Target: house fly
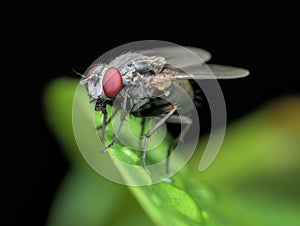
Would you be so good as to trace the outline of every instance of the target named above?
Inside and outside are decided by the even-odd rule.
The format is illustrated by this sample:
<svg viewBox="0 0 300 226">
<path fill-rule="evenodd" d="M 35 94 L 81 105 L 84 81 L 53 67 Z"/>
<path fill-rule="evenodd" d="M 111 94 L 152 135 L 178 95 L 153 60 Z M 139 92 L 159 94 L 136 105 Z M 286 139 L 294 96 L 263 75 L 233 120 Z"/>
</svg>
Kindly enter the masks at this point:
<svg viewBox="0 0 300 226">
<path fill-rule="evenodd" d="M 185 102 L 175 90 L 178 85 L 185 90 L 191 99 L 195 99 L 195 94 L 193 89 L 189 80 L 196 79 L 232 79 L 246 76 L 249 74 L 248 70 L 241 68 L 212 64 L 205 64 L 211 57 L 209 52 L 200 48 L 188 47 L 167 46 L 144 50 L 130 51 L 121 54 L 107 62 L 99 62 L 89 67 L 80 82 L 81 85 L 85 85 L 90 98 L 90 102 L 95 104 L 95 111 L 101 111 L 103 115 L 102 131 L 100 139 L 101 150 L 104 151 L 113 146 L 118 139 L 127 114 L 142 118 L 156 116 L 160 118 L 158 122 L 144 134 L 144 126 L 145 120 L 142 120 L 141 132 L 145 138 L 142 150 L 141 165 L 145 169 L 146 151 L 147 153 L 149 139 L 156 130 L 166 122 L 177 123 L 181 123 L 185 125 L 181 135 L 184 135 L 192 123 L 192 119 L 187 115 L 191 107 L 185 106 Z M 107 105 L 114 105 L 118 111 L 121 111 L 119 124 L 115 136 L 109 144 L 105 145 L 105 129 L 110 120 L 106 108 Z M 168 159 L 170 155 L 172 147 L 179 141 L 179 135 L 169 146 L 167 153 L 167 171 L 168 169 Z M 200 63 L 193 60 L 186 56 L 185 51 L 191 52 L 200 59 Z M 184 109 L 184 114 L 178 115 L 177 109 Z"/>
</svg>

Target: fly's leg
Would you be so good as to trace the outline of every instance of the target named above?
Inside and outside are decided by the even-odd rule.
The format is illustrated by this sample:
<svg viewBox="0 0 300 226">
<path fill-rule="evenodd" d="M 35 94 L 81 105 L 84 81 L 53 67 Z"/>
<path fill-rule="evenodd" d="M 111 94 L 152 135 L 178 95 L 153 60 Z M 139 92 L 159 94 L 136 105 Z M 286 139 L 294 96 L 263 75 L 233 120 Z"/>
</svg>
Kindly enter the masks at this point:
<svg viewBox="0 0 300 226">
<path fill-rule="evenodd" d="M 129 91 L 128 87 L 125 91 L 125 94 L 124 99 L 122 105 L 120 121 L 120 123 L 114 138 L 113 139 L 110 144 L 109 144 L 104 148 L 107 149 L 113 146 L 118 139 L 123 125 L 125 121 L 126 115 L 126 108 L 128 96 L 128 89 Z"/>
<path fill-rule="evenodd" d="M 142 138 L 144 134 L 146 121 L 146 117 L 142 117 L 141 124 L 141 132 L 140 137 Z M 139 148 L 139 150 L 142 150 L 142 139 L 140 139 Z"/>
<path fill-rule="evenodd" d="M 191 118 L 187 116 L 177 115 L 173 115 L 166 121 L 169 123 L 182 124 L 180 123 L 185 124 L 185 126 L 179 135 L 178 135 L 176 139 L 175 139 L 169 144 L 167 152 L 166 163 L 166 170 L 167 174 L 169 174 L 170 158 L 171 152 L 178 143 L 180 139 L 180 137 L 184 137 L 192 124 L 192 120 Z"/>
<path fill-rule="evenodd" d="M 104 152 L 105 152 L 105 132 L 107 121 L 107 112 L 106 107 L 103 107 L 102 109 L 103 117 L 102 128 L 100 140 L 101 151 Z"/>
<path fill-rule="evenodd" d="M 167 107 L 171 110 L 162 118 L 149 130 L 145 136 L 145 140 L 144 147 L 142 154 L 141 165 L 144 169 L 145 168 L 146 154 L 148 147 L 148 145 L 149 139 L 156 130 L 161 126 L 173 115 L 177 108 L 176 106 L 171 105 Z"/>
<path fill-rule="evenodd" d="M 114 118 L 118 111 L 117 110 L 113 112 L 110 118 L 106 121 L 106 125 L 110 123 L 110 121 Z M 96 130 L 100 130 L 103 126 L 103 124 L 97 127 L 96 126 Z"/>
<path fill-rule="evenodd" d="M 100 148 L 101 152 L 105 152 L 105 132 L 107 121 L 107 114 L 106 105 L 105 101 L 100 100 L 102 99 L 97 99 L 95 105 L 95 111 L 101 111 L 103 115 L 102 125 L 100 127 L 96 127 L 97 131 L 98 130 L 102 128 L 100 140 Z"/>
</svg>

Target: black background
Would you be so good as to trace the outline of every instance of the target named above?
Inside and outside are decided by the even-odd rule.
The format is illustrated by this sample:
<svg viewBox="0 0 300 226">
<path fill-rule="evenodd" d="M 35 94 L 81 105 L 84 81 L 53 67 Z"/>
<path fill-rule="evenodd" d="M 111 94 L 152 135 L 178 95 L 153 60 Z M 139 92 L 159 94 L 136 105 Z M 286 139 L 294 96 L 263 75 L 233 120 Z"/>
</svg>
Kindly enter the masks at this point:
<svg viewBox="0 0 300 226">
<path fill-rule="evenodd" d="M 53 197 L 69 166 L 55 138 L 48 128 L 44 120 L 41 101 L 43 90 L 51 80 L 63 76 L 77 77 L 71 72 L 72 68 L 84 69 L 100 55 L 114 47 L 133 41 L 153 39 L 173 42 L 177 44 L 199 47 L 209 50 L 213 57 L 210 62 L 247 68 L 251 71 L 251 76 L 238 80 L 221 82 L 227 106 L 228 120 L 232 121 L 250 113 L 270 100 L 283 95 L 299 93 L 298 71 L 294 62 L 297 45 L 295 18 L 291 9 L 284 6 L 272 6 L 264 7 L 245 3 L 232 7 L 215 4 L 203 7 L 188 5 L 184 6 L 180 5 L 176 10 L 169 7 L 162 7 L 154 3 L 137 9 L 132 8 L 132 3 L 128 4 L 129 10 L 122 7 L 114 6 L 90 6 L 76 11 L 68 7 L 45 5 L 38 8 L 15 13 L 18 17 L 15 22 L 7 25 L 8 31 L 3 35 L 9 38 L 4 44 L 10 49 L 12 67 L 8 66 L 9 72 L 4 78 L 13 89 L 18 89 L 9 98 L 13 105 L 9 114 L 15 113 L 18 117 L 12 120 L 15 124 L 10 145 L 15 165 L 10 161 L 6 161 L 4 173 L 9 176 L 5 186 L 9 191 L 7 208 L 10 212 L 7 226 L 19 223 L 31 225 L 45 225 L 47 216 Z"/>
</svg>

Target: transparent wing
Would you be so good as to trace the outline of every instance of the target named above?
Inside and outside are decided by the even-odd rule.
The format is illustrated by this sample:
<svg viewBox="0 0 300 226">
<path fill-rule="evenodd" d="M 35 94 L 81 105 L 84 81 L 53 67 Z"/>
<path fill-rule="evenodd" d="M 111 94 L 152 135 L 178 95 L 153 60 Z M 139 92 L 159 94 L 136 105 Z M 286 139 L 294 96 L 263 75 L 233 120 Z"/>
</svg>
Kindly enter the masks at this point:
<svg viewBox="0 0 300 226">
<path fill-rule="evenodd" d="M 208 64 L 209 69 L 210 69 L 215 76 L 219 79 L 228 79 L 244 77 L 248 75 L 249 75 L 249 71 L 246 69 L 237 67 L 227 66 L 215 64 Z M 195 71 L 195 76 L 197 76 L 197 74 Z M 201 75 L 201 72 L 198 73 Z"/>
<path fill-rule="evenodd" d="M 211 59 L 211 55 L 210 52 L 209 52 L 206 50 L 199 48 L 187 46 L 185 47 L 190 50 L 203 60 L 205 62 L 209 61 Z"/>
<path fill-rule="evenodd" d="M 197 64 L 202 64 L 207 61 L 211 59 L 211 54 L 207 51 L 206 50 L 194 47 L 189 47 L 187 46 L 185 47 L 177 45 L 173 45 L 175 46 L 167 46 L 159 47 L 143 50 L 137 51 L 137 52 L 150 56 L 161 56 L 166 58 L 168 63 L 174 66 L 181 68 Z"/>
<path fill-rule="evenodd" d="M 194 65 L 183 68 L 177 71 L 174 75 L 175 79 L 180 79 L 178 80 L 187 79 L 231 79 L 244 77 L 248 75 L 249 75 L 249 71 L 245 69 L 236 67 L 213 64 L 209 64 L 201 65 L 198 64 L 198 65 Z M 173 69 L 169 68 L 171 69 L 169 70 L 175 70 Z"/>
<path fill-rule="evenodd" d="M 121 56 L 125 53 L 131 52 L 140 53 L 151 57 L 154 56 L 160 56 L 166 58 L 167 62 L 172 65 L 176 67 L 181 68 L 197 64 L 203 64 L 211 59 L 211 55 L 208 51 L 199 48 L 186 46 L 186 47 L 175 44 L 170 42 L 150 40 L 144 41 L 139 41 L 126 44 L 115 48 L 103 54 L 97 59 L 91 65 L 107 64 L 117 57 Z"/>
</svg>

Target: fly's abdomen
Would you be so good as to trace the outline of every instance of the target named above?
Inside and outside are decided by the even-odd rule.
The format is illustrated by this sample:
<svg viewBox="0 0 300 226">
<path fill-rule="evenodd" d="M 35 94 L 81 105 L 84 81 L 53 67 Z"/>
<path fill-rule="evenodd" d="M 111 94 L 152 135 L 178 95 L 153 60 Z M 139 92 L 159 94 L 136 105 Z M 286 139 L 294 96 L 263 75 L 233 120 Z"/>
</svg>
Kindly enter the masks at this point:
<svg viewBox="0 0 300 226">
<path fill-rule="evenodd" d="M 193 107 L 192 102 L 193 104 L 194 94 L 193 89 L 188 80 L 182 80 L 180 81 L 173 81 L 171 86 L 170 87 L 169 91 L 169 95 L 165 97 L 168 102 L 173 105 L 179 108 L 182 115 L 190 112 Z"/>
</svg>

